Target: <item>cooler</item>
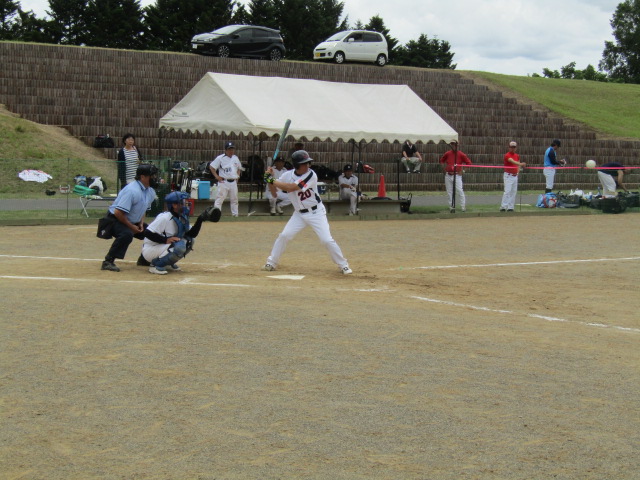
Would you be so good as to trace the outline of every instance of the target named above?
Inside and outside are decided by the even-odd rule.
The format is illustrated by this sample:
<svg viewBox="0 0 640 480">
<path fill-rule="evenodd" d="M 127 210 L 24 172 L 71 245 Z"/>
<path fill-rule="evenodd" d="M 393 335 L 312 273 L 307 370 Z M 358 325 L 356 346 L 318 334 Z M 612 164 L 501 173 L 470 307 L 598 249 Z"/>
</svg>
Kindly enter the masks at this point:
<svg viewBox="0 0 640 480">
<path fill-rule="evenodd" d="M 198 185 L 198 199 L 202 200 L 203 199 L 209 199 L 210 197 L 210 182 L 208 181 L 200 181 Z"/>
</svg>

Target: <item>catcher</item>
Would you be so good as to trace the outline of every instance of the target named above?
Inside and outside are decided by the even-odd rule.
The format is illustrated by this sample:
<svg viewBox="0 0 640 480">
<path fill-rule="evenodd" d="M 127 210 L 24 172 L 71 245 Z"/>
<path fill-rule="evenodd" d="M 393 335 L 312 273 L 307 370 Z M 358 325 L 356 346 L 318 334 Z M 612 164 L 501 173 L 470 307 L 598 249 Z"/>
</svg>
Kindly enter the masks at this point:
<svg viewBox="0 0 640 480">
<path fill-rule="evenodd" d="M 189 196 L 182 192 L 175 191 L 166 195 L 165 200 L 167 211 L 159 214 L 146 230 L 142 248 L 142 253 L 136 264 L 150 267 L 149 272 L 153 274 L 164 275 L 168 273 L 168 269 L 175 271 L 179 271 L 178 261 L 183 258 L 192 250 L 195 239 L 199 233 L 203 221 L 219 221 L 221 214 L 221 210 L 210 205 L 197 219 L 192 228 L 189 223 L 189 207 L 185 199 Z"/>
</svg>

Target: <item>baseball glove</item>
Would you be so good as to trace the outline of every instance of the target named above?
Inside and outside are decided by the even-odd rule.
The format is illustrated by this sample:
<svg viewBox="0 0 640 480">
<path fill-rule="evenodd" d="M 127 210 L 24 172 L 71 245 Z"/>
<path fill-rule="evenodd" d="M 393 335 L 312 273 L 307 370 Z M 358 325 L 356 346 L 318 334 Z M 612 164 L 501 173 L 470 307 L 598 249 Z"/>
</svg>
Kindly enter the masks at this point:
<svg viewBox="0 0 640 480">
<path fill-rule="evenodd" d="M 200 215 L 204 222 L 205 221 L 217 222 L 220 220 L 221 216 L 221 210 L 213 205 L 211 205 Z"/>
</svg>

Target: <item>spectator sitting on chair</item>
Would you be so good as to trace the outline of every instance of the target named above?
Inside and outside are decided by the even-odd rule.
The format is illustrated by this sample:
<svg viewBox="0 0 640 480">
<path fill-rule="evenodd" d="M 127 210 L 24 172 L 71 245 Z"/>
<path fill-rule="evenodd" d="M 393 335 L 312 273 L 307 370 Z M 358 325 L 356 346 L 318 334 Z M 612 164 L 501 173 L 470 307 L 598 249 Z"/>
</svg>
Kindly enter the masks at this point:
<svg viewBox="0 0 640 480">
<path fill-rule="evenodd" d="M 130 183 L 120 191 L 114 202 L 109 208 L 107 216 L 113 220 L 113 234 L 115 238 L 107 255 L 102 263 L 102 270 L 119 272 L 120 270 L 115 264 L 115 259 L 123 259 L 134 237 L 143 240 L 145 230 L 147 226 L 144 222 L 145 213 L 150 207 L 156 196 L 154 188 L 158 186 L 158 170 L 156 166 L 149 164 L 140 164 L 137 169 L 134 183 Z"/>
<path fill-rule="evenodd" d="M 602 197 L 615 197 L 617 188 L 620 188 L 627 192 L 627 190 L 623 183 L 625 169 L 624 165 L 617 162 L 609 162 L 602 165 L 603 170 L 599 169 L 597 171 L 598 177 L 602 185 Z"/>
<path fill-rule="evenodd" d="M 353 175 L 353 170 L 352 165 L 349 164 L 344 166 L 343 173 L 338 177 L 338 182 L 340 189 L 340 200 L 350 200 L 349 215 L 356 215 L 358 211 L 357 207 L 358 201 L 358 194 L 357 190 L 358 186 L 358 178 Z"/>
<path fill-rule="evenodd" d="M 421 154 L 417 151 L 417 147 L 408 140 L 406 140 L 403 145 L 402 150 L 402 156 L 401 161 L 405 168 L 407 173 L 411 173 L 411 169 L 414 173 L 420 173 L 420 167 L 423 160 L 422 159 Z"/>
<path fill-rule="evenodd" d="M 282 215 L 283 213 L 282 206 L 286 206 L 292 204 L 288 194 L 280 189 L 276 188 L 276 196 L 272 195 L 268 182 L 267 184 L 265 195 L 269 202 L 270 206 L 270 213 L 272 216 L 276 214 Z M 272 168 L 272 174 L 274 179 L 279 179 L 286 170 L 285 166 L 285 162 L 282 157 L 278 156 L 274 161 Z"/>
</svg>

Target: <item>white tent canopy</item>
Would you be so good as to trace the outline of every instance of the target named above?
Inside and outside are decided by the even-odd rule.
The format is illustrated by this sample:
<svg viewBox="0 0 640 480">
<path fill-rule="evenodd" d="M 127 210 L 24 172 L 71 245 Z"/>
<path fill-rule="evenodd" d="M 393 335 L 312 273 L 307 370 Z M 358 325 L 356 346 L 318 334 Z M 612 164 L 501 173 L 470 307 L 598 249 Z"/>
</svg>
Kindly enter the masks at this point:
<svg viewBox="0 0 640 480">
<path fill-rule="evenodd" d="M 280 134 L 287 119 L 292 119 L 288 134 L 295 138 L 366 141 L 389 142 L 410 140 L 424 143 L 457 140 L 458 134 L 406 85 L 385 85 L 340 83 L 315 80 L 236 75 L 208 72 L 182 100 L 160 119 L 159 126 L 174 130 L 258 135 L 264 133 L 269 136 Z"/>
</svg>

